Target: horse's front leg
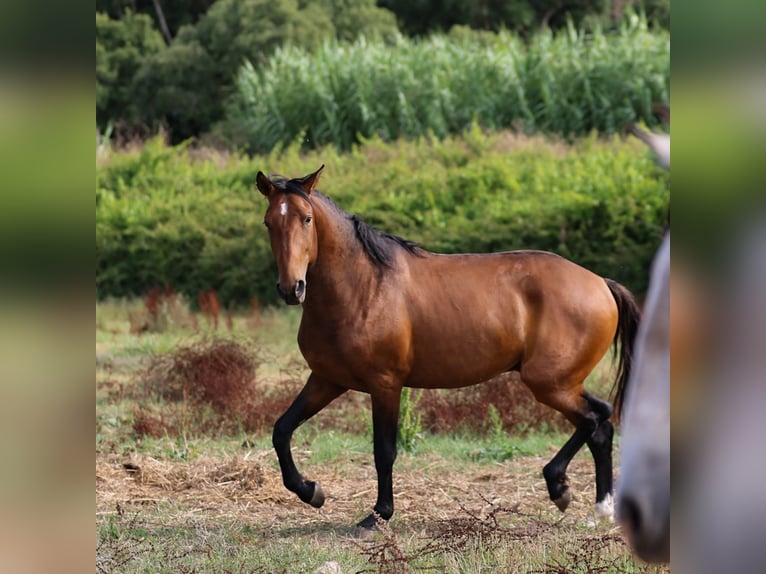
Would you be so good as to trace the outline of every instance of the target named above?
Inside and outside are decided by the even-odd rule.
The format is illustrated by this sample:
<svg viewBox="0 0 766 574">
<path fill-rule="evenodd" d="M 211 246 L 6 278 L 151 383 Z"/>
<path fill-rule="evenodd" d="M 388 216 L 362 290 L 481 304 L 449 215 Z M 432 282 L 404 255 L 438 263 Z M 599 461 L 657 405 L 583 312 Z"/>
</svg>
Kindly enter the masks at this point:
<svg viewBox="0 0 766 574">
<path fill-rule="evenodd" d="M 373 436 L 374 444 L 374 457 L 378 481 L 378 496 L 373 513 L 358 523 L 356 531 L 357 536 L 363 536 L 375 529 L 379 519 L 388 521 L 393 514 L 394 510 L 392 468 L 397 455 L 397 432 L 399 413 L 401 388 L 393 388 L 382 392 L 372 394 Z"/>
<path fill-rule="evenodd" d="M 277 421 L 273 430 L 273 443 L 279 462 L 285 487 L 298 495 L 301 500 L 317 508 L 321 507 L 324 502 L 324 494 L 319 484 L 305 479 L 297 469 L 291 454 L 290 444 L 292 435 L 296 428 L 314 415 L 347 390 L 339 386 L 321 381 L 312 373 L 303 389 L 288 409 Z"/>
</svg>

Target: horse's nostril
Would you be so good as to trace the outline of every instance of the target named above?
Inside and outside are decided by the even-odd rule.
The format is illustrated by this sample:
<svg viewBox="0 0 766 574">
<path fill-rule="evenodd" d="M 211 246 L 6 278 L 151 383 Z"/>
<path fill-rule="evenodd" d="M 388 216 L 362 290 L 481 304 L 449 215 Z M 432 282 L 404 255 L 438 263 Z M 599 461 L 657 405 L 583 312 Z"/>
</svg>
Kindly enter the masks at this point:
<svg viewBox="0 0 766 574">
<path fill-rule="evenodd" d="M 284 299 L 286 295 L 285 290 L 284 292 L 280 285 L 278 282 L 276 285 L 276 289 L 279 296 L 280 297 Z"/>
<path fill-rule="evenodd" d="M 299 280 L 296 282 L 295 289 L 295 293 L 296 297 L 301 297 L 305 291 L 305 289 L 306 285 L 304 280 Z"/>
<path fill-rule="evenodd" d="M 635 535 L 641 532 L 642 524 L 643 520 L 641 511 L 637 503 L 631 498 L 626 497 L 622 500 L 618 509 L 618 519 Z"/>
</svg>

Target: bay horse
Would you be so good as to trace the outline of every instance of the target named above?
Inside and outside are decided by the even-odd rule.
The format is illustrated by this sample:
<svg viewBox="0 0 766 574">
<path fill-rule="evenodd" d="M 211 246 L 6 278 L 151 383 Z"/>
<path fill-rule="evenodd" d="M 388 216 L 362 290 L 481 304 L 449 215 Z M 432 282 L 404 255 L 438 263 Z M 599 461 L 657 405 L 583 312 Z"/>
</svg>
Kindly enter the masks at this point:
<svg viewBox="0 0 766 574">
<path fill-rule="evenodd" d="M 407 240 L 374 229 L 356 216 L 349 214 L 315 188 L 324 167 L 300 179 L 270 178 L 259 171 L 256 178 L 259 191 L 269 200 L 264 218 L 278 270 L 277 294 L 289 305 L 303 305 L 297 343 L 311 371 L 303 390 L 274 425 L 273 440 L 285 487 L 316 509 L 326 500 L 321 486 L 300 474 L 291 455 L 290 440 L 297 427 L 350 389 L 371 395 L 375 468 L 377 472 L 377 500 L 372 513 L 357 524 L 357 535 L 376 529 L 379 520 L 389 521 L 394 511 L 392 477 L 402 388 L 455 388 L 477 384 L 505 372 L 516 371 L 538 401 L 559 411 L 576 427 L 573 434 L 542 471 L 550 498 L 562 512 L 572 500 L 565 471 L 573 456 L 587 443 L 595 462 L 597 516 L 613 516 L 612 406 L 585 391 L 583 382 L 613 343 L 620 348 L 615 396 L 621 400 L 630 371 L 632 348 L 640 314 L 631 293 L 617 282 L 603 278 L 553 253 L 538 251 L 447 255 L 428 252 Z"/>
</svg>

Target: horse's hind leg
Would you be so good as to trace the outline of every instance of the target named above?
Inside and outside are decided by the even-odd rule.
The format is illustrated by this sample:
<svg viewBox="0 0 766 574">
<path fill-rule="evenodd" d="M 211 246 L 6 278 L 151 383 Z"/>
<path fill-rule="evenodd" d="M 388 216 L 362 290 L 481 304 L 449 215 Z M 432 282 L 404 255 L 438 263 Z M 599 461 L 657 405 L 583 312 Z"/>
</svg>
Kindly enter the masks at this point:
<svg viewBox="0 0 766 574">
<path fill-rule="evenodd" d="M 612 463 L 611 452 L 613 429 L 608 419 L 611 414 L 611 407 L 606 403 L 584 391 L 580 385 L 580 393 L 566 393 L 560 392 L 542 396 L 536 393 L 537 399 L 563 413 L 576 427 L 575 431 L 560 450 L 544 468 L 543 472 L 550 498 L 563 513 L 572 499 L 566 475 L 567 466 L 583 445 L 588 444 L 593 455 L 596 468 L 597 509 L 606 508 L 611 504 L 612 483 Z"/>
<path fill-rule="evenodd" d="M 301 500 L 317 508 L 321 507 L 324 502 L 324 495 L 319 484 L 312 481 L 307 481 L 298 471 L 291 454 L 290 445 L 292 434 L 298 426 L 310 418 L 347 390 L 342 387 L 320 381 L 312 374 L 298 396 L 284 414 L 279 418 L 274 427 L 273 434 L 273 443 L 279 462 L 285 487 L 298 495 Z"/>
<path fill-rule="evenodd" d="M 613 477 L 612 448 L 614 429 L 612 423 L 606 419 L 601 422 L 586 443 L 593 456 L 595 465 L 596 483 L 596 502 L 594 511 L 597 518 L 605 518 L 610 520 L 614 518 Z M 611 413 L 611 407 L 601 400 L 586 393 L 587 400 L 592 404 L 597 404 L 603 412 Z"/>
</svg>

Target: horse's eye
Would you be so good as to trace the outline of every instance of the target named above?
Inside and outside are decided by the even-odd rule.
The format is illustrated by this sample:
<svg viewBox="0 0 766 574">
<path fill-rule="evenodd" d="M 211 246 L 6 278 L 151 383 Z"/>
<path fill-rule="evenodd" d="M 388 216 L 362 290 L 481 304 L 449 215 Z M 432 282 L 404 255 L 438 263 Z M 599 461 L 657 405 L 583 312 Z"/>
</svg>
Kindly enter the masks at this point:
<svg viewBox="0 0 766 574">
<path fill-rule="evenodd" d="M 305 224 L 310 224 L 312 220 L 312 216 L 311 215 L 307 215 L 304 221 Z"/>
</svg>

